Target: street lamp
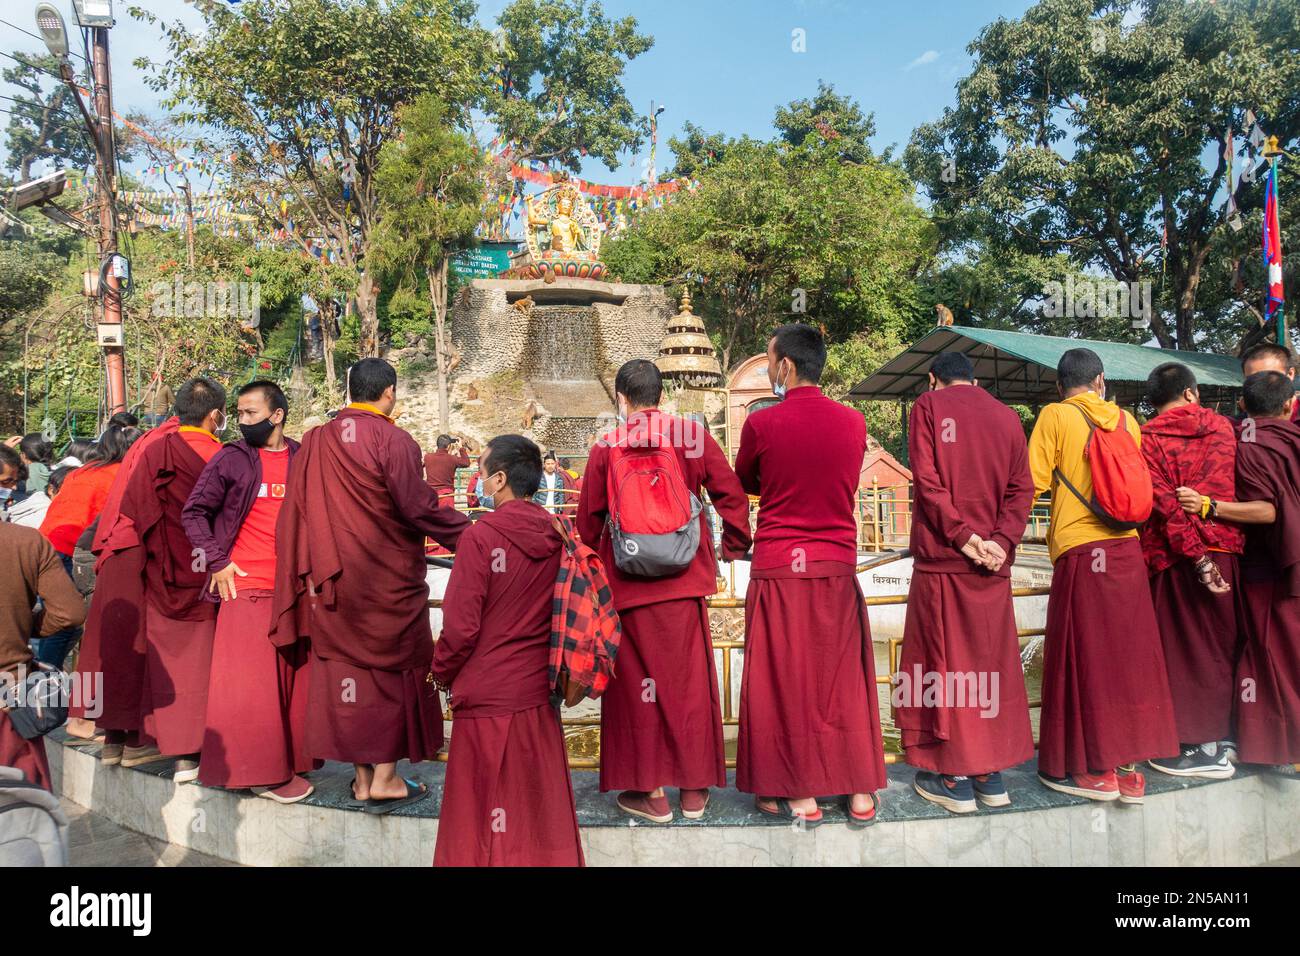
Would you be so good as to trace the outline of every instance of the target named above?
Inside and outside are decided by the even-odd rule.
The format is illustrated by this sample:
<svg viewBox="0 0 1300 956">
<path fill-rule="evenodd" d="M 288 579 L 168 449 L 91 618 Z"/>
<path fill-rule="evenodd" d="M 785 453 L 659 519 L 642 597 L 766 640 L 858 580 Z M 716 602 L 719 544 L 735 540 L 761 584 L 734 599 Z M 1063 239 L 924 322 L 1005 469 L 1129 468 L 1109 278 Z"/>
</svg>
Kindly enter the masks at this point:
<svg viewBox="0 0 1300 956">
<path fill-rule="evenodd" d="M 35 11 L 36 24 L 50 53 L 62 62 L 66 60 L 69 48 L 65 23 L 57 8 L 50 3 L 44 2 L 37 4 Z"/>
<path fill-rule="evenodd" d="M 652 114 L 650 118 L 651 132 L 651 149 L 649 173 L 648 177 L 651 188 L 657 183 L 656 157 L 657 149 L 657 117 L 665 111 L 666 107 L 660 104 L 657 108 L 652 100 Z"/>
</svg>

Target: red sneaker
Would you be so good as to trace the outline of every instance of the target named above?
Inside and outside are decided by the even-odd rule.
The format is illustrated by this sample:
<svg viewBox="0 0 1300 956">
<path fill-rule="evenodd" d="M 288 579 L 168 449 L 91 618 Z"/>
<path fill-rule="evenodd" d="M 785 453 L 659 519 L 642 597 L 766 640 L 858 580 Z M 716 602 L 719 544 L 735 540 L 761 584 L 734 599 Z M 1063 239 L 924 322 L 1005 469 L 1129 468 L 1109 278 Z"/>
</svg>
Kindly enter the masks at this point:
<svg viewBox="0 0 1300 956">
<path fill-rule="evenodd" d="M 1123 803 L 1140 805 L 1144 803 L 1145 785 L 1145 778 L 1143 774 L 1135 769 L 1131 765 L 1127 768 L 1120 768 L 1116 773 L 1118 783 L 1119 799 Z"/>
<path fill-rule="evenodd" d="M 301 801 L 314 792 L 314 787 L 303 777 L 295 775 L 287 782 L 274 788 L 268 787 L 252 787 L 252 792 L 258 796 L 267 798 L 282 804 L 291 804 Z"/>
<path fill-rule="evenodd" d="M 673 819 L 672 811 L 666 795 L 652 798 L 647 792 L 633 791 L 623 791 L 618 797 L 616 802 L 619 808 L 626 813 L 656 823 L 670 823 Z"/>
<path fill-rule="evenodd" d="M 710 793 L 708 789 L 681 789 L 679 803 L 684 818 L 691 819 L 698 819 L 702 818 L 709 802 Z"/>
<path fill-rule="evenodd" d="M 1099 775 L 1087 774 L 1072 774 L 1063 778 L 1054 778 L 1039 772 L 1039 779 L 1046 786 L 1056 791 L 1097 801 L 1109 802 L 1120 798 L 1119 784 L 1114 770 Z"/>
</svg>

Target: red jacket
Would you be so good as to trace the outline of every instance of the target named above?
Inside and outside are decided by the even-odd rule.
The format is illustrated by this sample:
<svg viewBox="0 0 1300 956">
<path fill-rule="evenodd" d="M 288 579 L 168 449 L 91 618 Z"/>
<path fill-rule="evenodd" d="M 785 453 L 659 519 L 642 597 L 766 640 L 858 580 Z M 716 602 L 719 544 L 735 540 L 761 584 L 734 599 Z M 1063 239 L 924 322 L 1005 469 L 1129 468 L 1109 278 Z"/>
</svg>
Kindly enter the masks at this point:
<svg viewBox="0 0 1300 956">
<path fill-rule="evenodd" d="M 60 492 L 52 499 L 40 528 L 41 532 L 58 552 L 72 556 L 78 538 L 99 516 L 106 504 L 113 481 L 121 466 L 120 462 L 100 465 L 92 462 L 74 470 L 66 478 Z"/>
<path fill-rule="evenodd" d="M 917 570 L 956 573 L 990 573 L 970 561 L 960 550 L 973 534 L 998 543 L 1008 556 L 997 574 L 1008 578 L 1033 500 L 1034 484 L 1028 462 L 1027 441 L 1018 415 L 977 385 L 958 385 L 922 394 L 913 405 L 909 427 L 909 464 L 913 472 L 914 500 L 910 545 Z"/>
<path fill-rule="evenodd" d="M 611 538 L 605 531 L 610 504 L 607 489 L 608 468 L 611 432 L 593 446 L 583 477 L 576 525 L 583 541 L 597 550 L 609 580 L 616 608 L 620 611 L 659 602 L 712 595 L 717 592 L 717 567 L 707 509 L 700 512 L 700 544 L 693 561 L 684 571 L 670 577 L 648 578 L 624 574 L 615 566 Z M 709 501 L 723 522 L 722 554 L 727 558 L 744 556 L 750 544 L 747 496 L 717 443 L 700 423 L 665 415 L 657 409 L 634 413 L 622 434 L 638 434 L 643 429 L 654 430 L 653 418 L 663 416 L 673 444 L 687 489 L 701 498 L 701 488 L 708 491 Z M 638 423 L 644 414 L 650 424 Z"/>
<path fill-rule="evenodd" d="M 1234 524 L 1214 519 L 1204 519 L 1181 510 L 1174 489 L 1184 485 L 1217 500 L 1236 500 L 1234 487 L 1236 440 L 1232 423 L 1225 417 L 1200 405 L 1184 405 L 1162 413 L 1142 426 L 1141 450 L 1148 466 L 1153 486 L 1153 512 L 1140 531 L 1140 542 L 1151 576 L 1185 559 L 1198 560 L 1210 549 L 1240 554 L 1245 546 L 1242 530 Z"/>
</svg>

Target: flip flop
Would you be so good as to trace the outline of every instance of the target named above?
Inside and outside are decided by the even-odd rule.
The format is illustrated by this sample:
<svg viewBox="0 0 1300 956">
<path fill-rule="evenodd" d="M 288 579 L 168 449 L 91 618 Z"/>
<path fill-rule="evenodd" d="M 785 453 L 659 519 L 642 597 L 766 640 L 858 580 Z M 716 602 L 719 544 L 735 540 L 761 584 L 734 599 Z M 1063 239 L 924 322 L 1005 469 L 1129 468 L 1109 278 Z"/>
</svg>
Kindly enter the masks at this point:
<svg viewBox="0 0 1300 956">
<path fill-rule="evenodd" d="M 363 807 L 365 812 L 373 814 L 386 814 L 399 808 L 417 803 L 430 795 L 431 791 L 423 784 L 409 778 L 402 778 L 408 789 L 407 796 L 400 798 L 372 799 L 366 802 Z"/>
<path fill-rule="evenodd" d="M 880 800 L 876 793 L 869 794 L 872 801 L 872 809 L 869 816 L 864 816 L 852 810 L 852 795 L 846 795 L 843 804 L 847 819 L 847 824 L 850 829 L 861 830 L 868 828 L 877 822 L 880 805 Z"/>
<path fill-rule="evenodd" d="M 778 811 L 765 808 L 756 796 L 755 805 L 759 812 L 772 816 L 780 817 L 790 820 L 802 820 L 806 827 L 811 828 L 820 825 L 824 819 L 824 814 L 819 806 L 814 816 L 795 812 L 787 798 L 774 798 L 778 806 Z"/>
</svg>

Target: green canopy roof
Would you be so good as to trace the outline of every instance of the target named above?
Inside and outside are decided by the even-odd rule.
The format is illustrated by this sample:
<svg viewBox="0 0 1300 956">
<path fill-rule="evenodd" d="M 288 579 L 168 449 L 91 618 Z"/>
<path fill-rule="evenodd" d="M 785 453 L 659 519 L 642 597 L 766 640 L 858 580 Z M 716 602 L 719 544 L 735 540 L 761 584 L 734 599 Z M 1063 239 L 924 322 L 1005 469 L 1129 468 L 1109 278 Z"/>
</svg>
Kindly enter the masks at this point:
<svg viewBox="0 0 1300 956">
<path fill-rule="evenodd" d="M 944 351 L 961 351 L 971 358 L 979 384 L 1008 404 L 1042 405 L 1058 400 L 1055 370 L 1061 355 L 1070 348 L 1087 347 L 1100 355 L 1107 374 L 1108 396 L 1125 405 L 1134 405 L 1144 396 L 1147 377 L 1156 366 L 1169 361 L 1179 361 L 1191 367 L 1198 381 L 1203 403 L 1233 402 L 1242 382 L 1238 359 L 1217 354 L 1168 350 L 1130 344 L 1049 336 L 990 329 L 945 326 L 934 329 L 852 389 L 847 397 L 859 400 L 915 399 L 927 389 L 927 372 L 933 357 Z"/>
</svg>

